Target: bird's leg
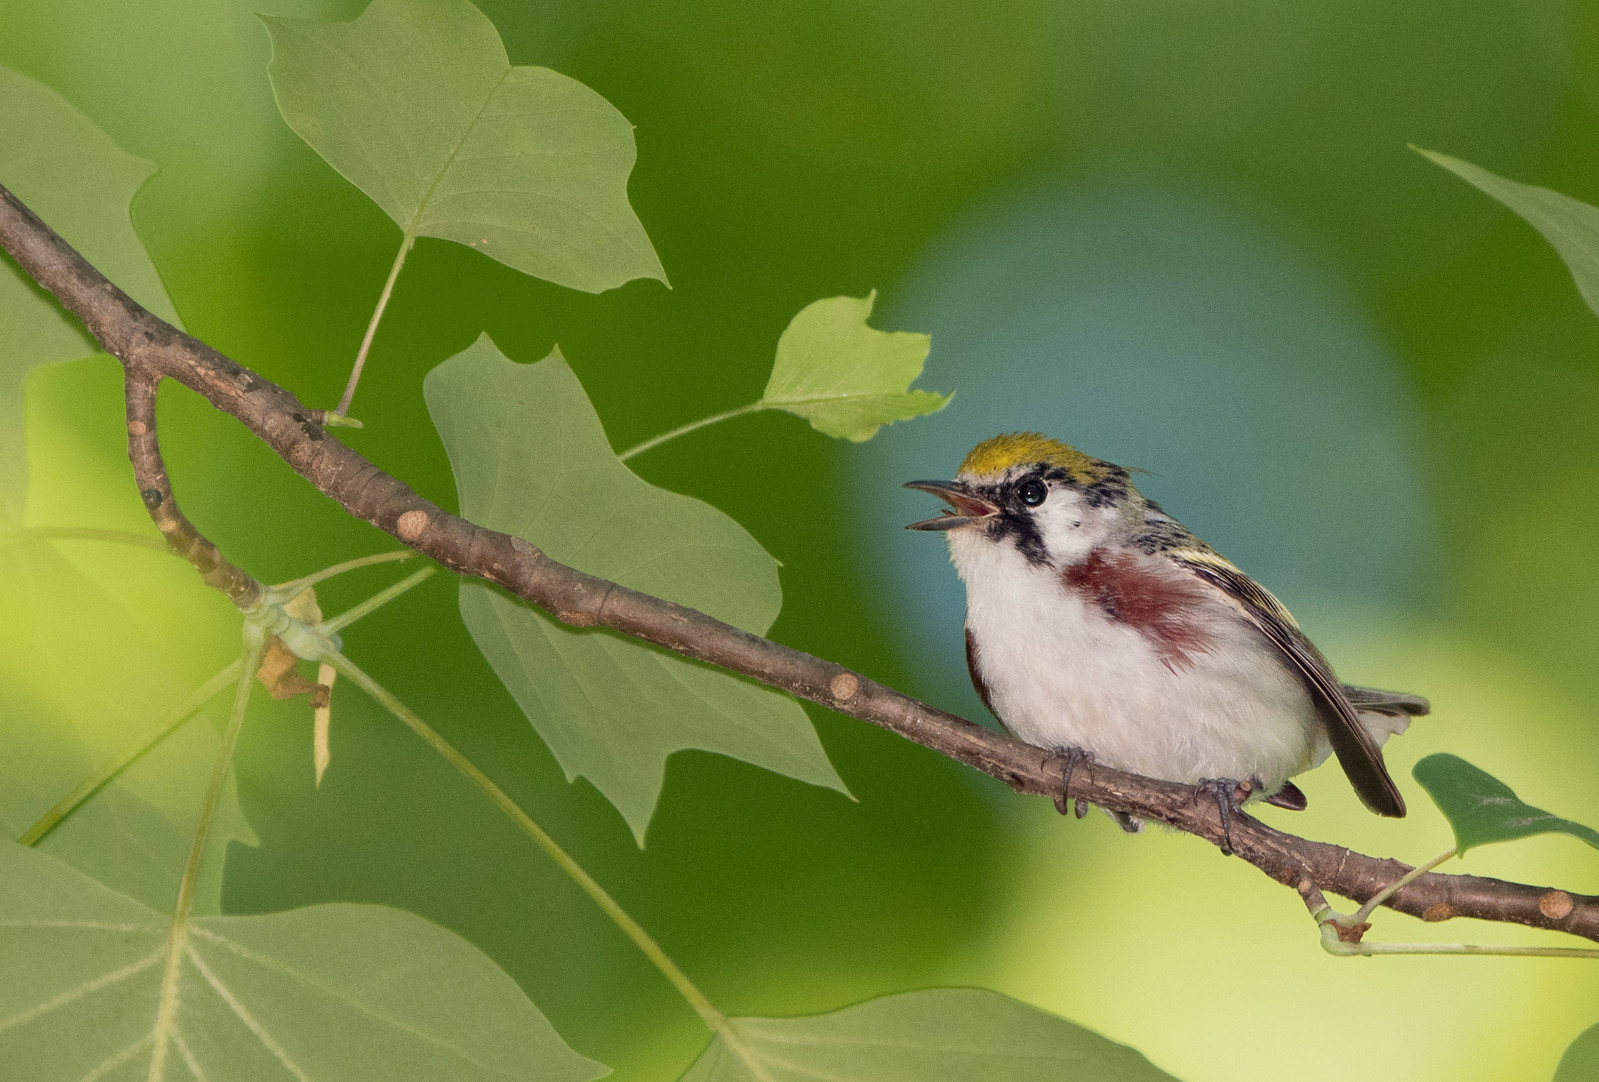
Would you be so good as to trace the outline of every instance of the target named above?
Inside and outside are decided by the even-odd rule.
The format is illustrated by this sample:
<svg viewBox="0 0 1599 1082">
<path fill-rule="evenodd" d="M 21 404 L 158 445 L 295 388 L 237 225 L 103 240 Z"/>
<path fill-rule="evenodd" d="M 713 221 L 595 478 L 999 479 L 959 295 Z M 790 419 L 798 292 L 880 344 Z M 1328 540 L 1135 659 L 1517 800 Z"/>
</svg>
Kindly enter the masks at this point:
<svg viewBox="0 0 1599 1082">
<path fill-rule="evenodd" d="M 1233 856 L 1231 826 L 1233 813 L 1242 811 L 1241 805 L 1253 792 L 1255 785 L 1250 781 L 1238 781 L 1226 778 L 1201 778 L 1195 786 L 1196 801 L 1200 793 L 1207 793 L 1215 799 L 1219 812 L 1223 833 L 1223 842 L 1221 849 L 1224 855 Z"/>
<path fill-rule="evenodd" d="M 1073 776 L 1077 769 L 1094 761 L 1093 755 L 1085 749 L 1074 747 L 1051 751 L 1045 765 L 1057 761 L 1061 764 L 1062 780 L 1060 791 L 1054 795 L 1054 802 L 1059 814 L 1066 815 L 1073 802 L 1070 793 L 1070 787 Z M 1075 802 L 1076 806 L 1076 817 L 1082 819 L 1086 813 L 1086 801 L 1078 797 Z"/>
</svg>

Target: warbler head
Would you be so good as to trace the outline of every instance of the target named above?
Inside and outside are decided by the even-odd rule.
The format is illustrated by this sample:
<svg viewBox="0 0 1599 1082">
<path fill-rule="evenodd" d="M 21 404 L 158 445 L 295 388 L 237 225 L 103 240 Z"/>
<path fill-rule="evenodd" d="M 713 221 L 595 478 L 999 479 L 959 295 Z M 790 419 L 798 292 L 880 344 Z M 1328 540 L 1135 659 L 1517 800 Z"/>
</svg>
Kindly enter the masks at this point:
<svg viewBox="0 0 1599 1082">
<path fill-rule="evenodd" d="M 948 531 L 952 553 L 964 576 L 978 554 L 1015 553 L 1032 565 L 1058 568 L 1082 560 L 1094 547 L 1121 538 L 1142 515 L 1144 500 L 1129 483 L 1127 469 L 1092 457 L 1060 441 L 1031 432 L 1000 435 L 978 444 L 964 459 L 954 481 L 912 481 L 907 486 L 937 495 L 951 506 L 936 517 L 909 524 L 908 529 Z"/>
</svg>

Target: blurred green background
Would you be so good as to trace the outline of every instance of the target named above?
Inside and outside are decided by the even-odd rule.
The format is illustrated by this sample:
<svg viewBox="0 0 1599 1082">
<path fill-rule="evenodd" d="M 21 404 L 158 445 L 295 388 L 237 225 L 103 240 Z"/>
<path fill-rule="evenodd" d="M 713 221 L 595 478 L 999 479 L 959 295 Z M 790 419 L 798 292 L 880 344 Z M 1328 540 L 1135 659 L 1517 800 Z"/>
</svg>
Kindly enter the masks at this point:
<svg viewBox="0 0 1599 1082">
<path fill-rule="evenodd" d="M 516 360 L 535 361 L 558 341 L 620 447 L 758 396 L 786 320 L 816 297 L 880 290 L 878 326 L 934 333 L 925 387 L 958 392 L 950 409 L 859 446 L 834 444 L 785 414 L 749 416 L 686 438 L 632 463 L 647 480 L 706 499 L 739 518 L 782 563 L 786 605 L 773 636 L 978 717 L 959 657 L 959 588 L 935 540 L 897 529 L 927 507 L 901 480 L 950 474 L 969 445 L 1004 428 L 1036 427 L 1151 473 L 1150 493 L 1285 598 L 1349 680 L 1428 693 L 1436 709 L 1389 753 L 1413 811 L 1402 823 L 1367 816 L 1332 767 L 1304 779 L 1310 812 L 1264 814 L 1289 829 L 1416 862 L 1448 846 L 1448 829 L 1407 775 L 1420 755 L 1452 750 L 1559 814 L 1598 823 L 1599 331 L 1551 250 L 1521 221 L 1405 148 L 1412 142 L 1599 203 L 1599 10 L 1558 0 L 1310 4 L 1164 1 L 563 4 L 482 0 L 515 63 L 549 65 L 598 89 L 638 127 L 632 198 L 674 285 L 640 281 L 599 297 L 562 291 L 443 241 L 421 240 L 400 281 L 353 411 L 368 424 L 347 441 L 431 498 L 453 507 L 451 474 L 422 404 L 420 376 L 486 330 Z M 1560 960 L 1330 959 L 1295 897 L 1190 838 L 1156 832 L 1127 839 L 1100 815 L 1079 823 L 860 722 L 809 709 L 856 802 L 698 751 L 674 756 L 645 851 L 587 782 L 567 783 L 460 627 L 454 582 L 442 575 L 346 634 L 354 658 L 475 757 L 611 889 L 727 1012 L 798 1014 L 938 982 L 990 986 L 1094 1027 L 1190 1082 L 1268 1071 L 1308 1080 L 1547 1080 L 1565 1044 L 1599 1017 L 1599 972 Z M 394 224 L 287 131 L 271 100 L 255 0 L 0 0 L 0 61 L 55 88 L 132 152 L 162 167 L 134 203 L 135 221 L 189 330 L 318 405 L 333 405 L 399 238 Z M 313 789 L 304 705 L 274 704 L 251 715 L 239 763 L 240 791 L 261 846 L 232 849 L 223 899 L 237 913 L 345 899 L 401 905 L 463 933 L 512 973 L 573 1046 L 631 1080 L 675 1077 L 707 1038 L 695 1016 L 585 899 L 450 770 L 368 703 L 340 688 L 329 777 Z M 228 419 L 170 385 L 163 394 L 164 446 L 182 505 L 234 560 L 271 582 L 393 544 L 315 493 Z M 41 370 L 28 384 L 33 523 L 149 528 L 126 476 L 116 366 L 103 358 Z M 116 591 L 194 684 L 237 649 L 228 606 L 153 554 L 71 552 L 74 562 Z M 1465 869 L 1599 893 L 1599 856 L 1562 836 L 1472 852 Z M 1426 926 L 1390 915 L 1372 935 L 1389 940 L 1543 941 L 1504 927 Z M 278 0 L 271 13 L 352 19 L 361 3 Z M 376 570 L 323 592 L 333 612 L 396 576 Z"/>
</svg>

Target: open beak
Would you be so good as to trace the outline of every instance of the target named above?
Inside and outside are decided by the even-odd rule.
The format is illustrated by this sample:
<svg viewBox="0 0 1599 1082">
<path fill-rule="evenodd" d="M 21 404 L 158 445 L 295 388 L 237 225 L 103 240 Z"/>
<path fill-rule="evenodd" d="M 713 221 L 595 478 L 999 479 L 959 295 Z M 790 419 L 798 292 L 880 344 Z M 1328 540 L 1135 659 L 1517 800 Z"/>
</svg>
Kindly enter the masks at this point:
<svg viewBox="0 0 1599 1082">
<path fill-rule="evenodd" d="M 1000 508 L 990 500 L 970 494 L 957 482 L 923 481 L 906 482 L 905 487 L 924 491 L 937 496 L 950 504 L 950 509 L 946 509 L 937 517 L 908 524 L 907 529 L 928 531 L 953 529 L 980 521 L 999 512 Z"/>
</svg>

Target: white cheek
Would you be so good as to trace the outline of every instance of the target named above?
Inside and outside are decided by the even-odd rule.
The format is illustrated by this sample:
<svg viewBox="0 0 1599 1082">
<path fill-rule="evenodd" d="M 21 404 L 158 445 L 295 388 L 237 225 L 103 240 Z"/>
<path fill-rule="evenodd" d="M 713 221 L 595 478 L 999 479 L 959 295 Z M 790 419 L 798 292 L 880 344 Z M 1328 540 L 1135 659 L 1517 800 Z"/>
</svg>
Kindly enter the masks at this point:
<svg viewBox="0 0 1599 1082">
<path fill-rule="evenodd" d="M 1045 503 L 1034 510 L 1033 516 L 1045 541 L 1051 563 L 1058 568 L 1084 560 L 1092 550 L 1104 541 L 1107 533 L 1107 525 L 1103 512 L 1086 507 L 1071 494 L 1056 490 Z"/>
</svg>

